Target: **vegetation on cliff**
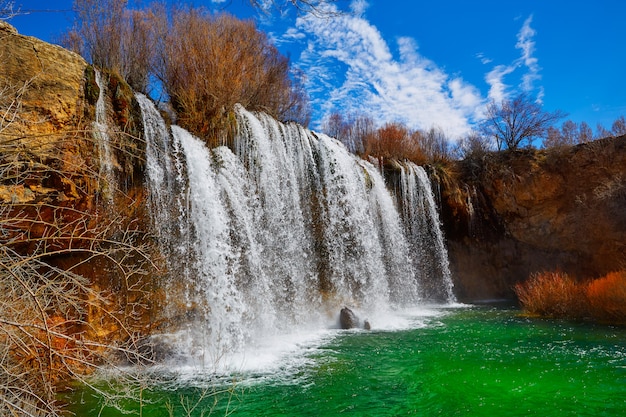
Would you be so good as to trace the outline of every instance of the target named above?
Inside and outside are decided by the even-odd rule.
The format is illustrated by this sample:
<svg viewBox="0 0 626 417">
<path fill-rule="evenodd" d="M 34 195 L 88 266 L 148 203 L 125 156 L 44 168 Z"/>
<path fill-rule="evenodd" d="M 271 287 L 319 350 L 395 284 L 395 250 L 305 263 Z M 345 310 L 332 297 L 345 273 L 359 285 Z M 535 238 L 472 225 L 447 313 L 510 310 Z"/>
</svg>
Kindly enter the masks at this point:
<svg viewBox="0 0 626 417">
<path fill-rule="evenodd" d="M 0 415 L 51 416 L 61 415 L 63 406 L 57 394 L 79 380 L 89 383 L 85 376 L 106 366 L 115 367 L 122 363 L 149 361 L 148 350 L 141 347 L 140 334 L 145 334 L 150 323 L 146 318 L 154 301 L 152 283 L 144 279 L 147 272 L 155 270 L 154 257 L 149 253 L 150 241 L 138 219 L 141 209 L 142 145 L 137 136 L 141 129 L 132 119 L 132 90 L 119 78 L 105 76 L 106 82 L 101 86 L 110 105 L 109 137 L 116 181 L 106 181 L 98 153 L 101 145 L 93 127 L 94 106 L 100 95 L 94 72 L 81 57 L 62 48 L 20 35 L 12 28 L 0 21 L 0 203 L 0 370 Z"/>
<path fill-rule="evenodd" d="M 206 140 L 212 146 L 225 143 L 230 129 L 234 128 L 233 108 L 237 102 L 249 110 L 262 111 L 280 120 L 293 120 L 306 125 L 309 118 L 308 99 L 303 89 L 300 75 L 291 70 L 288 57 L 281 55 L 265 33 L 258 30 L 252 21 L 243 21 L 226 14 L 213 15 L 200 8 L 188 7 L 169 7 L 164 4 L 155 4 L 140 10 L 127 9 L 127 0 L 76 0 L 73 5 L 77 11 L 77 20 L 73 30 L 65 35 L 65 45 L 89 58 L 94 65 L 119 74 L 137 91 L 168 101 L 176 114 L 178 124 Z M 317 2 L 293 2 L 301 7 L 316 7 Z"/>
</svg>

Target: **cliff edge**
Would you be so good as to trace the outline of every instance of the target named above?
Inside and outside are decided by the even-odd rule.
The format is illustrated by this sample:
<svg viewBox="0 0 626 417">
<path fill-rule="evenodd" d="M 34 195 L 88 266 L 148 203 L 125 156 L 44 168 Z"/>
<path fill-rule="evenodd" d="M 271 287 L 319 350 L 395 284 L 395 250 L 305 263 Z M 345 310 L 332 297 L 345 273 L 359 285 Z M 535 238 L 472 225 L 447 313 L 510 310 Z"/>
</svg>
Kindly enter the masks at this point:
<svg viewBox="0 0 626 417">
<path fill-rule="evenodd" d="M 626 137 L 604 139 L 571 147 L 547 150 L 528 149 L 478 155 L 459 162 L 456 166 L 459 182 L 443 191 L 443 221 L 448 243 L 450 261 L 459 299 L 466 301 L 485 299 L 514 298 L 513 287 L 515 283 L 526 279 L 533 273 L 545 271 L 560 270 L 580 279 L 596 278 L 612 271 L 623 269 L 626 263 Z"/>
</svg>

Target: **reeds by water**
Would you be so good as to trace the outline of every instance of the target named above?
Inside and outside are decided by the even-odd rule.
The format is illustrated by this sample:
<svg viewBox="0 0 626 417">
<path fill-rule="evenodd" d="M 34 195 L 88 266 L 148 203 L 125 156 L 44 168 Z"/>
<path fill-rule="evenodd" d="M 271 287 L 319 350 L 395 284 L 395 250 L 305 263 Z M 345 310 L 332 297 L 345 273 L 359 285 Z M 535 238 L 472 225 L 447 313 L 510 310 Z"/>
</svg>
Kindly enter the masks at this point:
<svg viewBox="0 0 626 417">
<path fill-rule="evenodd" d="M 543 317 L 573 319 L 578 320 L 588 319 L 600 323 L 620 325 L 626 325 L 626 270 L 609 273 L 603 277 L 588 281 L 578 281 L 573 279 L 566 273 L 559 271 L 542 272 L 534 274 L 526 281 L 516 284 L 515 291 L 524 310 L 529 314 Z"/>
</svg>

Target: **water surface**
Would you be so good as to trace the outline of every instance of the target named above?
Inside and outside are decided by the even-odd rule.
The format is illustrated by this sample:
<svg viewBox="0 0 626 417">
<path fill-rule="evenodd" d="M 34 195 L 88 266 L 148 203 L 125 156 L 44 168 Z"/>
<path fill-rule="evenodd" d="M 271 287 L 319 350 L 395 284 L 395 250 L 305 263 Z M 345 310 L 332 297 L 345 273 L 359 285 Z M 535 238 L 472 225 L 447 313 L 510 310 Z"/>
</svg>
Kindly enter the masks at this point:
<svg viewBox="0 0 626 417">
<path fill-rule="evenodd" d="M 306 343 L 258 369 L 250 367 L 217 380 L 198 373 L 172 389 L 153 387 L 143 392 L 142 406 L 135 402 L 127 402 L 124 412 L 101 406 L 99 397 L 87 392 L 76 393 L 74 401 L 82 403 L 72 409 L 79 415 L 121 416 L 130 411 L 145 416 L 199 416 L 212 415 L 257 416 L 398 416 L 402 415 L 437 416 L 469 415 L 474 416 L 617 416 L 626 414 L 626 329 L 556 321 L 534 320 L 521 317 L 516 309 L 484 307 L 438 308 L 411 313 L 397 319 L 404 325 L 395 328 L 379 329 L 368 331 L 330 330 L 321 337 Z M 220 394 L 211 394 L 222 389 L 227 391 Z"/>
</svg>

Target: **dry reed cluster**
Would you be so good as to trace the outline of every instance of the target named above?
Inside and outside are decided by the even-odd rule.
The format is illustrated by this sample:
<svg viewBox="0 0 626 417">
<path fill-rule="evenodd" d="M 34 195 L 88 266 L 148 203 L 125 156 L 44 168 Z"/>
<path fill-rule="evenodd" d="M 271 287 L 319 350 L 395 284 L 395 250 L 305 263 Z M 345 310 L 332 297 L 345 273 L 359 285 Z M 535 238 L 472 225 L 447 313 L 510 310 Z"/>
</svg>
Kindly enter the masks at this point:
<svg viewBox="0 0 626 417">
<path fill-rule="evenodd" d="M 555 318 L 580 319 L 589 319 L 599 323 L 626 325 L 626 270 L 610 273 L 600 278 L 589 281 L 576 281 L 565 273 L 559 271 L 545 272 L 534 274 L 526 281 L 515 286 L 515 291 L 524 310 L 532 315 Z"/>
</svg>

